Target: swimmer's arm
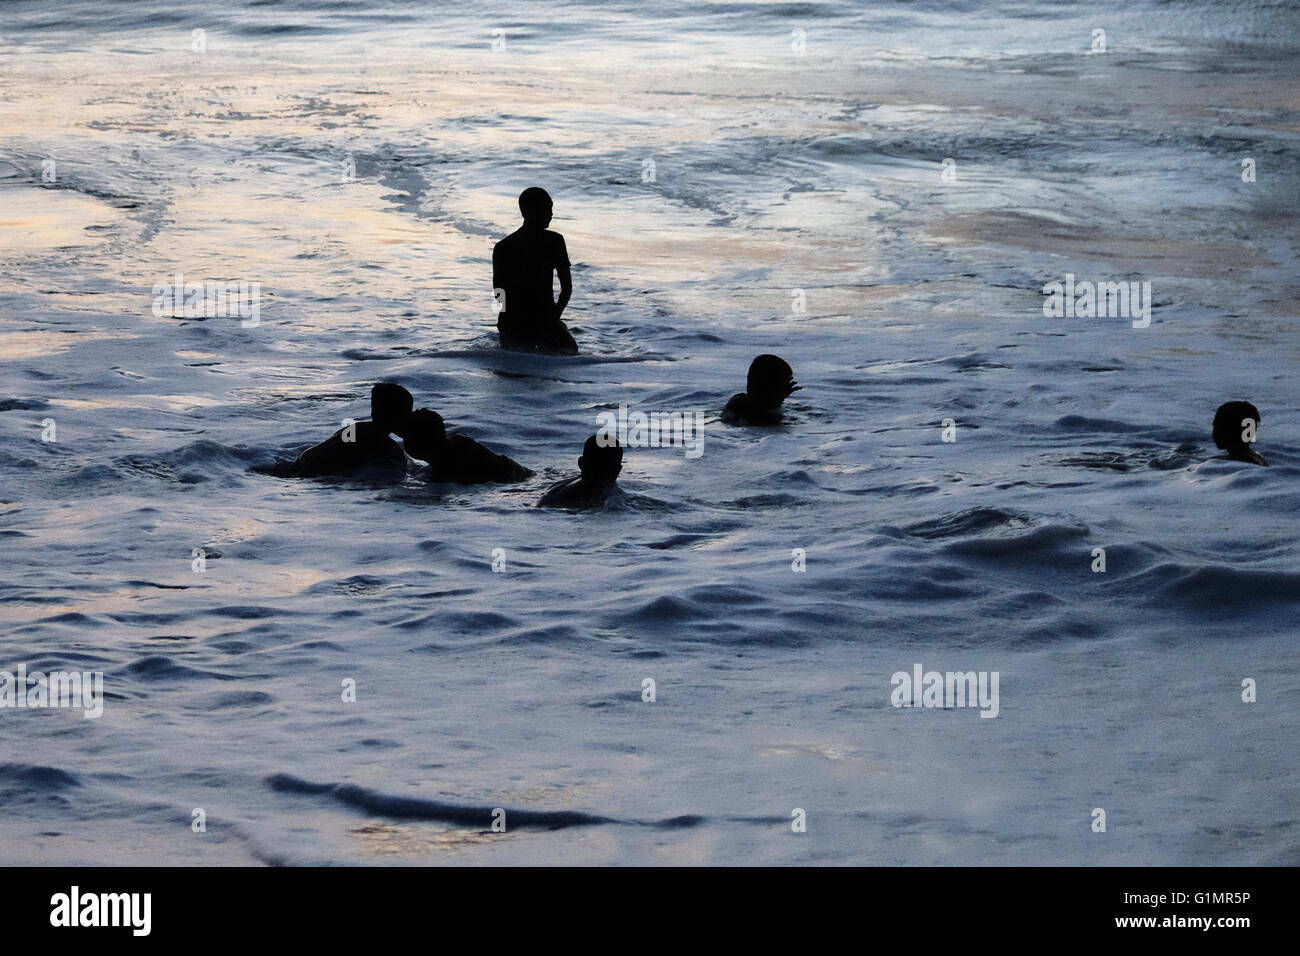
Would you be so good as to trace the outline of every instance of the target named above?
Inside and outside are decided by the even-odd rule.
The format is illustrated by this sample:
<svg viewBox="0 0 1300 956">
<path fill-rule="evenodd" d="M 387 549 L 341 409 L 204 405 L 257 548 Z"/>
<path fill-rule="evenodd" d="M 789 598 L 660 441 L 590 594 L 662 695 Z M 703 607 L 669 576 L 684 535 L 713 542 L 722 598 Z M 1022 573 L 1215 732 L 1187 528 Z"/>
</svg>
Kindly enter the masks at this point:
<svg viewBox="0 0 1300 956">
<path fill-rule="evenodd" d="M 537 503 L 537 507 L 558 506 L 563 507 L 569 505 L 574 496 L 573 491 L 581 482 L 580 476 L 575 476 L 558 482 L 544 493 Z"/>
<path fill-rule="evenodd" d="M 339 443 L 337 434 L 330 438 L 309 448 L 300 454 L 291 466 L 293 474 L 298 477 L 314 477 L 327 471 L 332 459 L 338 455 L 336 449 Z"/>
<path fill-rule="evenodd" d="M 495 290 L 500 289 L 505 290 L 505 277 L 498 246 L 494 245 L 492 257 L 492 284 L 495 298 Z"/>
<path fill-rule="evenodd" d="M 560 282 L 560 295 L 554 311 L 554 319 L 559 320 L 572 295 L 572 284 L 570 264 L 566 248 L 561 237 L 560 242 L 560 256 L 555 268 Z"/>
</svg>

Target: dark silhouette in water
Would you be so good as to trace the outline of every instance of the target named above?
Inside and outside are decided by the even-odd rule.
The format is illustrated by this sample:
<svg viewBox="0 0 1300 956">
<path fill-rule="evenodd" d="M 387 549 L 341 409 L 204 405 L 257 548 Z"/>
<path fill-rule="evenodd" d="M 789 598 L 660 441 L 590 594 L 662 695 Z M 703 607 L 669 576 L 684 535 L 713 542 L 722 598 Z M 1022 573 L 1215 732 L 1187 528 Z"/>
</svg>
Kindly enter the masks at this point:
<svg viewBox="0 0 1300 956">
<path fill-rule="evenodd" d="M 1254 405 L 1245 401 L 1230 401 L 1220 406 L 1216 412 L 1212 428 L 1213 439 L 1217 447 L 1226 451 L 1229 459 L 1266 466 L 1268 462 L 1253 449 L 1245 437 L 1248 427 L 1253 440 L 1260 421 L 1260 414 Z M 1254 424 L 1248 425 L 1246 420 L 1250 420 Z"/>
<path fill-rule="evenodd" d="M 597 436 L 593 435 L 586 440 L 582 456 L 578 460 L 580 475 L 560 481 L 551 487 L 537 503 L 539 507 L 591 508 L 603 503 L 621 471 L 623 455 L 623 448 L 617 445 L 601 445 Z"/>
<path fill-rule="evenodd" d="M 507 457 L 493 452 L 467 436 L 456 434 L 446 435 L 444 421 L 435 411 L 420 408 L 406 417 L 396 430 L 405 442 L 405 450 L 411 457 L 428 463 L 427 479 L 431 481 L 465 484 L 518 482 L 530 477 L 533 472 Z"/>
<path fill-rule="evenodd" d="M 770 353 L 755 357 L 748 371 L 746 392 L 734 395 L 726 404 L 721 417 L 724 423 L 736 425 L 768 426 L 781 424 L 781 405 L 785 398 L 801 388 L 794 382 L 792 368 L 782 359 Z"/>
<path fill-rule="evenodd" d="M 371 421 L 358 421 L 339 430 L 328 439 L 304 451 L 291 463 L 281 463 L 261 470 L 284 477 L 316 477 L 347 474 L 364 468 L 405 469 L 406 458 L 401 446 L 389 436 L 411 412 L 413 401 L 411 394 L 403 387 L 389 383 L 378 383 L 371 389 Z"/>
<path fill-rule="evenodd" d="M 577 355 L 577 344 L 560 318 L 571 296 L 572 288 L 569 258 L 562 234 L 546 229 L 552 218 L 552 199 L 543 188 L 530 186 L 519 196 L 519 206 L 525 221 L 520 229 L 498 242 L 493 249 L 493 295 L 499 295 L 498 329 L 502 348 Z M 558 274 L 561 288 L 558 302 L 553 299 L 553 274 Z"/>
</svg>

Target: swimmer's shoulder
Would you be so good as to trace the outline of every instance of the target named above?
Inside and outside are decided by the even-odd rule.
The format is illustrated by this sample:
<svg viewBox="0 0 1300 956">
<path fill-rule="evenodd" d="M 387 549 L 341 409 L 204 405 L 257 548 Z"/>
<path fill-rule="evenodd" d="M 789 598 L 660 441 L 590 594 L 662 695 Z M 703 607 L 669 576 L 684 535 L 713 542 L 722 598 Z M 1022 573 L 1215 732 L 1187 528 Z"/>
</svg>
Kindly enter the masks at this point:
<svg viewBox="0 0 1300 956">
<path fill-rule="evenodd" d="M 568 263 L 567 247 L 565 240 L 561 233 L 547 229 L 544 233 L 547 244 L 558 259 Z"/>
<path fill-rule="evenodd" d="M 721 414 L 721 420 L 725 423 L 739 425 L 748 424 L 752 414 L 751 403 L 747 393 L 739 393 L 734 395 L 728 400 Z"/>
<path fill-rule="evenodd" d="M 559 481 L 544 493 L 537 503 L 537 507 L 582 507 L 590 502 L 591 490 L 585 486 L 581 475 Z"/>
<path fill-rule="evenodd" d="M 1266 467 L 1268 467 L 1268 462 L 1263 456 L 1253 449 L 1248 449 L 1243 457 L 1238 460 Z"/>
<path fill-rule="evenodd" d="M 505 483 L 522 480 L 534 474 L 505 455 L 497 454 L 470 437 L 459 434 L 447 436 L 447 447 L 435 469 L 431 464 L 430 473 L 434 480 L 464 484 L 487 483 Z"/>
<path fill-rule="evenodd" d="M 496 242 L 493 247 L 494 255 L 498 253 L 505 254 L 511 253 L 519 246 L 522 240 L 522 230 L 516 230 Z"/>
<path fill-rule="evenodd" d="M 404 450 L 387 432 L 369 420 L 356 423 L 352 442 L 343 440 L 348 428 L 340 429 L 327 439 L 301 453 L 291 466 L 292 475 L 299 477 L 313 477 L 343 473 L 370 465 L 388 465 L 405 467 L 406 457 Z"/>
</svg>

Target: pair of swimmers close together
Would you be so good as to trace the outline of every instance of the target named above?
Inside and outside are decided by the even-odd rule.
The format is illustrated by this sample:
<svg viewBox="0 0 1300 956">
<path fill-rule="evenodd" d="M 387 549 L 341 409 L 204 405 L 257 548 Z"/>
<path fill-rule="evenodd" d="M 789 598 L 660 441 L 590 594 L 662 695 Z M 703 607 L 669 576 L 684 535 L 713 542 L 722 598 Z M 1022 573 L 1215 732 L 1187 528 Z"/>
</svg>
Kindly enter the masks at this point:
<svg viewBox="0 0 1300 956">
<path fill-rule="evenodd" d="M 414 400 L 407 389 L 392 383 L 378 383 L 371 389 L 371 419 L 347 424 L 328 439 L 304 451 L 292 463 L 277 465 L 269 471 L 282 477 L 318 477 L 349 474 L 364 469 L 406 469 L 407 457 L 426 463 L 425 477 L 430 481 L 462 484 L 511 483 L 527 479 L 535 473 L 504 455 L 494 453 L 468 436 L 446 433 L 444 420 L 436 412 L 424 408 L 413 410 Z M 762 355 L 750 365 L 746 392 L 733 396 L 722 412 L 723 421 L 737 425 L 775 425 L 781 422 L 780 406 L 784 399 L 798 388 L 789 365 L 775 355 Z M 602 503 L 622 470 L 623 447 L 599 441 L 595 434 L 587 439 L 578 462 L 580 475 L 557 482 L 538 500 L 538 506 L 591 507 Z M 403 438 L 400 446 L 391 435 Z"/>
</svg>

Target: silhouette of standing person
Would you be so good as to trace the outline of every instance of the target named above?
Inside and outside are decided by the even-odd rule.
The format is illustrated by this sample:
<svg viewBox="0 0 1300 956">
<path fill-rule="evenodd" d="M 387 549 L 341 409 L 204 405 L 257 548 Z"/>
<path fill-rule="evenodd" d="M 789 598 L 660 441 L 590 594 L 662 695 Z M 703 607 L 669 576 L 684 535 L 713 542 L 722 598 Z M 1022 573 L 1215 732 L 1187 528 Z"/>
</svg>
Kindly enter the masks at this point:
<svg viewBox="0 0 1300 956">
<path fill-rule="evenodd" d="M 493 285 L 499 308 L 498 327 L 502 348 L 577 355 L 577 343 L 560 318 L 572 294 L 570 264 L 563 235 L 547 229 L 552 219 L 552 199 L 541 187 L 530 187 L 521 193 L 518 203 L 525 222 L 518 230 L 496 243 L 493 250 Z M 553 274 L 560 276 L 560 295 L 557 302 L 553 296 Z"/>
</svg>

